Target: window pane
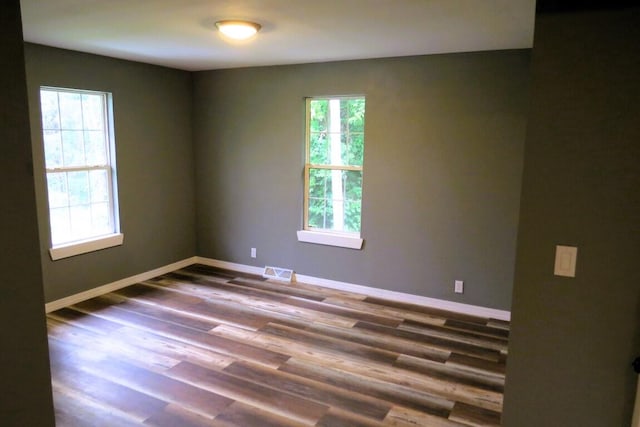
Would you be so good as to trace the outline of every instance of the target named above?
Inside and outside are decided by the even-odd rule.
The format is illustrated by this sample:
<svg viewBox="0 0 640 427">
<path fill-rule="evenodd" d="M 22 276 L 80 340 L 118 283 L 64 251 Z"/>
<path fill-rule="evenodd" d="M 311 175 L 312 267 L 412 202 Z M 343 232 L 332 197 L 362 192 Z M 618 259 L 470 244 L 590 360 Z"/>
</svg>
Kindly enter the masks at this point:
<svg viewBox="0 0 640 427">
<path fill-rule="evenodd" d="M 310 227 L 326 229 L 331 229 L 333 224 L 333 213 L 331 195 L 332 188 L 331 187 L 330 170 L 322 169 L 310 169 L 309 174 L 309 200 L 308 223 Z"/>
<path fill-rule="evenodd" d="M 100 94 L 82 94 L 83 129 L 88 130 L 104 130 L 104 96 Z"/>
<path fill-rule="evenodd" d="M 76 166 L 83 166 L 85 162 L 84 154 L 83 133 L 82 131 L 62 131 L 63 157 L 63 163 L 65 167 Z"/>
<path fill-rule="evenodd" d="M 309 223 L 309 227 L 321 229 L 327 229 L 329 230 L 333 228 L 333 216 L 332 201 L 329 199 L 325 199 L 309 198 L 309 214 L 308 219 Z"/>
<path fill-rule="evenodd" d="M 59 92 L 59 102 L 61 125 L 62 130 L 78 130 L 82 129 L 83 120 L 82 119 L 82 113 L 81 96 L 79 93 L 69 92 Z"/>
<path fill-rule="evenodd" d="M 343 192 L 344 208 L 344 230 L 346 231 L 359 232 L 361 228 L 361 211 L 362 189 L 362 171 L 342 171 L 342 175 L 344 194 Z"/>
<path fill-rule="evenodd" d="M 63 157 L 61 137 L 61 132 L 54 130 L 49 131 L 44 131 L 43 136 L 44 140 L 45 156 L 45 160 L 46 168 L 55 168 L 63 166 Z"/>
<path fill-rule="evenodd" d="M 362 197 L 362 171 L 342 171 L 342 176 L 344 192 L 344 200 L 360 200 Z"/>
<path fill-rule="evenodd" d="M 70 227 L 69 208 L 65 207 L 66 208 L 60 208 L 50 209 L 50 220 L 51 230 L 52 244 L 59 244 L 70 240 L 69 236 L 71 232 Z"/>
<path fill-rule="evenodd" d="M 350 99 L 347 101 L 348 107 L 348 128 L 349 132 L 364 132 L 365 103 L 365 98 L 358 98 L 356 99 Z"/>
<path fill-rule="evenodd" d="M 330 163 L 329 152 L 329 147 L 328 140 L 326 132 L 320 133 L 311 133 L 310 138 L 310 151 L 309 156 L 311 164 L 322 165 L 326 165 Z"/>
<path fill-rule="evenodd" d="M 92 203 L 103 202 L 109 202 L 109 196 L 108 175 L 106 170 L 95 170 L 89 172 L 90 184 L 90 198 Z"/>
<path fill-rule="evenodd" d="M 43 129 L 60 129 L 60 124 L 58 104 L 58 96 L 57 92 L 53 91 L 41 90 L 40 94 Z"/>
<path fill-rule="evenodd" d="M 92 223 L 92 229 L 95 234 L 107 234 L 113 231 L 111 224 L 111 217 L 110 213 L 111 211 L 109 203 L 97 203 L 91 205 Z"/>
<path fill-rule="evenodd" d="M 329 101 L 326 99 L 319 99 L 315 100 L 311 100 L 309 105 L 310 111 L 310 122 L 309 124 L 311 132 L 326 132 L 328 129 L 328 111 Z"/>
<path fill-rule="evenodd" d="M 309 196 L 312 198 L 331 198 L 331 184 L 330 175 L 331 171 L 326 169 L 315 169 L 311 168 L 309 175 Z"/>
<path fill-rule="evenodd" d="M 91 210 L 89 205 L 79 205 L 69 207 L 71 226 L 71 233 L 75 241 L 96 234 L 92 232 L 91 221 Z"/>
<path fill-rule="evenodd" d="M 359 232 L 361 221 L 362 171 L 349 171 L 318 169 L 309 169 L 309 191 L 308 198 L 309 202 L 308 221 L 308 226 L 318 228 L 337 231 L 344 231 Z"/>
<path fill-rule="evenodd" d="M 309 133 L 309 163 L 320 165 L 340 165 L 359 166 L 363 165 L 364 141 L 364 98 L 336 98 L 334 99 L 326 99 L 310 100 L 309 105 L 310 128 Z"/>
<path fill-rule="evenodd" d="M 364 135 L 356 133 L 357 134 L 343 134 L 341 140 L 342 148 L 341 152 L 343 164 L 353 166 L 363 166 L 364 140 Z"/>
<path fill-rule="evenodd" d="M 106 148 L 105 133 L 102 131 L 84 131 L 84 141 L 86 161 L 86 165 L 104 165 L 107 163 Z"/>
<path fill-rule="evenodd" d="M 73 206 L 87 204 L 90 202 L 90 192 L 88 172 L 86 171 L 81 171 L 77 172 L 67 172 L 69 197 L 70 205 Z"/>
<path fill-rule="evenodd" d="M 67 207 L 69 203 L 69 200 L 67 188 L 66 173 L 48 173 L 47 176 L 48 196 L 50 209 L 62 207 Z"/>
</svg>

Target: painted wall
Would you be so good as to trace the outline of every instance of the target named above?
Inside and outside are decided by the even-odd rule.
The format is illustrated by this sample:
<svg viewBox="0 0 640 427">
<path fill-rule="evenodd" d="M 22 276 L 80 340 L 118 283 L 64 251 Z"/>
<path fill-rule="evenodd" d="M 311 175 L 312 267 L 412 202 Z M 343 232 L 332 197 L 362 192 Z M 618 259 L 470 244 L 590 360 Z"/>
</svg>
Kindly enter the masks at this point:
<svg viewBox="0 0 640 427">
<path fill-rule="evenodd" d="M 26 44 L 26 65 L 29 95 L 36 191 L 41 240 L 40 251 L 44 280 L 45 298 L 48 302 L 181 260 L 195 255 L 195 225 L 193 155 L 191 125 L 191 74 L 187 72 L 30 44 Z M 39 102 L 39 89 L 41 85 L 107 91 L 113 94 L 116 149 L 121 229 L 125 237 L 122 246 L 51 262 L 49 255 L 49 232 Z"/>
<path fill-rule="evenodd" d="M 0 354 L 0 424 L 4 426 L 53 426 L 54 422 L 45 321 L 43 306 L 42 275 L 39 259 L 38 235 L 32 167 L 24 60 L 19 0 L 9 0 L 0 3 L 0 56 L 4 59 L 0 70 L 0 143 L 2 147 L 0 166 L 4 174 L 4 179 L 0 180 L 0 192 L 2 199 L 0 210 L 0 278 L 0 324 L 0 340 L 2 347 Z"/>
<path fill-rule="evenodd" d="M 512 314 L 512 327 L 503 420 L 506 427 L 553 426 L 616 427 L 629 426 L 637 377 L 629 366 L 640 351 L 640 148 L 640 8 L 613 11 L 596 11 L 538 15 L 532 62 L 532 102 L 525 147 L 523 187 Z M 557 244 L 578 246 L 577 271 L 574 279 L 553 276 L 554 252 Z"/>
<path fill-rule="evenodd" d="M 286 267 L 303 274 L 500 309 L 510 309 L 526 117 L 529 51 L 490 52 L 211 71 L 194 74 L 194 133 L 196 164 L 198 255 L 256 266 L 272 265 Z M 365 93 L 367 99 L 362 234 L 365 240 L 364 250 L 360 251 L 297 242 L 296 233 L 302 225 L 304 142 L 304 96 Z M 465 280 L 465 295 L 453 294 L 454 279 Z M 250 259 L 250 247 L 257 247 L 257 259 Z"/>
</svg>

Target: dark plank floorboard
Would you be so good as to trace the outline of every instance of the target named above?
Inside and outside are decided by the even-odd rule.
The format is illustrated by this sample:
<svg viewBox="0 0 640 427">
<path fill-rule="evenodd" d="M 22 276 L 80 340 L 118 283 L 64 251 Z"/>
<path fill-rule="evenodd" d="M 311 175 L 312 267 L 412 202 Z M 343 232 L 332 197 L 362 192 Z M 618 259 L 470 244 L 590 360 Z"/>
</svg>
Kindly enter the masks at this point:
<svg viewBox="0 0 640 427">
<path fill-rule="evenodd" d="M 425 426 L 438 427 L 499 426 L 510 322 L 479 317 L 306 284 L 278 283 L 258 276 L 200 265 L 193 265 L 48 314 L 50 356 L 57 426 L 147 426 L 212 427 L 328 426 L 333 427 Z"/>
</svg>

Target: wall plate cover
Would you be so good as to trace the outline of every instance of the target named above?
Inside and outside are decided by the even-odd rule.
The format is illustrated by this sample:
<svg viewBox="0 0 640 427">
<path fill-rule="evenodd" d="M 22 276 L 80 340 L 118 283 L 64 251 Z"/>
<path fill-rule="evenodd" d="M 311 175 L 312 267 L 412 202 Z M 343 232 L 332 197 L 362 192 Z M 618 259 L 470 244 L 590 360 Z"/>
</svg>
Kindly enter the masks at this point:
<svg viewBox="0 0 640 427">
<path fill-rule="evenodd" d="M 575 277 L 576 264 L 577 258 L 577 247 L 566 246 L 558 245 L 556 248 L 556 253 L 554 269 L 554 273 L 556 276 L 571 277 Z"/>
</svg>

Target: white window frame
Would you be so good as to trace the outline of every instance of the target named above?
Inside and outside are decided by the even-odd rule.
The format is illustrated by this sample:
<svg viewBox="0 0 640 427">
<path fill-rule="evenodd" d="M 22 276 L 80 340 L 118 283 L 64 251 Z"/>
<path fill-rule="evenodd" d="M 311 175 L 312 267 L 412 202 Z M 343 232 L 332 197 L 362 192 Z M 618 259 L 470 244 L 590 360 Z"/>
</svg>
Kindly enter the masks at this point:
<svg viewBox="0 0 640 427">
<path fill-rule="evenodd" d="M 57 260 L 121 245 L 123 244 L 124 236 L 120 231 L 119 212 L 117 189 L 115 154 L 115 145 L 113 123 L 113 111 L 112 94 L 108 92 L 74 89 L 46 86 L 42 86 L 39 90 L 51 91 L 59 93 L 72 93 L 98 95 L 103 96 L 104 126 L 106 145 L 106 159 L 105 164 L 48 168 L 45 160 L 45 181 L 48 182 L 48 173 L 61 173 L 83 171 L 103 170 L 107 173 L 108 189 L 108 195 L 110 207 L 110 221 L 113 226 L 113 231 L 107 234 L 95 235 L 82 239 L 55 244 L 52 243 L 52 231 L 48 192 L 48 183 L 45 187 L 47 195 L 47 214 L 49 221 L 49 237 L 50 247 L 49 252 L 52 260 Z M 42 123 L 43 143 L 42 147 L 46 157 L 44 141 L 44 132 L 51 129 L 44 129 L 44 123 Z"/>
<path fill-rule="evenodd" d="M 365 95 L 342 95 L 340 96 L 317 96 L 305 98 L 305 155 L 304 178 L 303 213 L 303 229 L 297 232 L 297 239 L 301 242 L 333 246 L 361 250 L 364 241 L 361 237 L 361 232 L 338 231 L 334 230 L 321 229 L 309 226 L 309 189 L 310 173 L 311 169 L 319 169 L 349 171 L 358 171 L 363 172 L 363 166 L 329 164 L 329 165 L 314 164 L 310 163 L 311 143 L 310 118 L 310 104 L 312 100 L 324 99 L 328 100 L 337 99 L 342 99 L 365 98 Z"/>
</svg>

